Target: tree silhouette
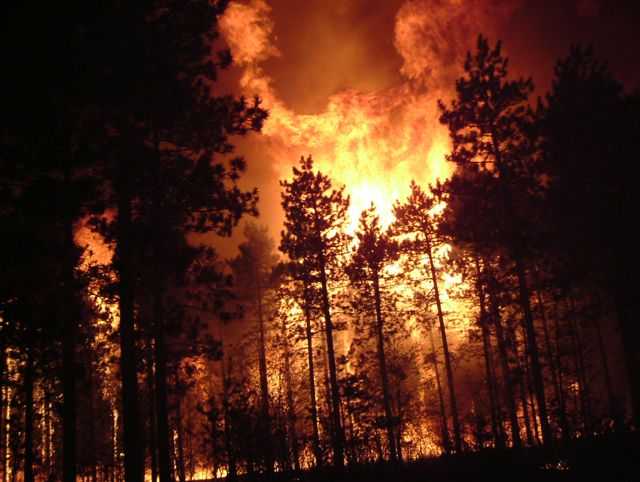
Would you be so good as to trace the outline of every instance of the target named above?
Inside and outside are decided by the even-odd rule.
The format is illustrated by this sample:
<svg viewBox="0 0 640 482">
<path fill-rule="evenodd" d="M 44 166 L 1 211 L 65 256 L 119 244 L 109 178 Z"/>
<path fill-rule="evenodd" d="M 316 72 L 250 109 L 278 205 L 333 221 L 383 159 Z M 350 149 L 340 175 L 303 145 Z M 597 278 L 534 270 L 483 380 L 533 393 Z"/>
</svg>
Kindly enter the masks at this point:
<svg viewBox="0 0 640 482">
<path fill-rule="evenodd" d="M 300 159 L 300 168 L 293 168 L 293 179 L 289 181 L 281 181 L 282 192 L 282 203 L 285 213 L 284 229 L 280 248 L 292 261 L 303 260 L 313 269 L 315 283 L 319 283 L 328 357 L 331 395 L 331 413 L 333 448 L 333 462 L 338 468 L 344 464 L 344 435 L 340 413 L 340 392 L 338 383 L 333 334 L 334 327 L 332 318 L 329 291 L 329 273 L 335 266 L 344 249 L 345 243 L 344 227 L 350 199 L 343 194 L 344 188 L 334 190 L 328 177 L 319 172 L 313 172 L 313 160 L 309 157 Z"/>
<path fill-rule="evenodd" d="M 358 244 L 354 251 L 348 273 L 353 283 L 362 284 L 369 298 L 373 298 L 375 311 L 375 330 L 377 341 L 377 353 L 381 384 L 383 395 L 383 405 L 385 416 L 385 423 L 390 460 L 395 461 L 398 457 L 398 451 L 396 445 L 396 437 L 394 431 L 395 420 L 392 409 L 388 370 L 385 349 L 385 321 L 382 308 L 381 281 L 384 276 L 384 271 L 388 264 L 398 259 L 399 255 L 399 245 L 381 230 L 379 217 L 375 213 L 375 208 L 373 205 L 362 212 L 359 222 L 359 229 L 356 233 Z"/>
<path fill-rule="evenodd" d="M 502 56 L 500 42 L 492 49 L 484 37 L 479 36 L 475 55 L 468 54 L 464 65 L 465 75 L 456 82 L 456 97 L 449 108 L 440 102 L 441 122 L 448 126 L 453 147 L 448 159 L 458 165 L 460 169 L 485 169 L 493 173 L 500 202 L 502 235 L 506 246 L 514 262 L 518 281 L 519 301 L 522 310 L 536 398 L 539 410 L 544 443 L 549 445 L 553 442 L 549 425 L 541 366 L 532 313 L 527 275 L 526 256 L 530 250 L 524 220 L 526 206 L 537 181 L 533 171 L 533 146 L 528 127 L 532 121 L 532 114 L 526 100 L 533 87 L 531 80 L 507 81 L 508 60 Z"/>
<path fill-rule="evenodd" d="M 626 259 L 629 248 L 628 237 L 622 234 L 633 204 L 634 191 L 630 179 L 623 170 L 610 168 L 617 159 L 623 159 L 638 148 L 634 129 L 637 125 L 637 98 L 625 96 L 621 85 L 612 75 L 605 63 L 597 59 L 592 48 L 575 46 L 567 56 L 557 62 L 551 90 L 540 104 L 538 112 L 543 139 L 544 171 L 548 178 L 545 203 L 549 215 L 546 223 L 549 241 L 546 246 L 552 256 L 557 277 L 571 280 L 572 289 L 591 282 L 614 303 L 622 336 L 636 424 L 640 422 L 640 386 L 634 373 L 639 365 L 637 351 L 630 341 L 637 337 L 636 323 L 630 320 L 635 297 L 629 291 L 632 275 Z"/>
<path fill-rule="evenodd" d="M 271 286 L 270 274 L 278 260 L 274 252 L 275 244 L 268 234 L 266 227 L 262 227 L 252 224 L 247 224 L 244 233 L 247 240 L 239 245 L 240 255 L 233 259 L 231 263 L 234 279 L 240 299 L 249 300 L 254 307 L 258 328 L 258 351 L 260 382 L 261 423 L 264 424 L 262 431 L 266 438 L 270 437 L 271 429 L 269 403 L 270 399 L 267 372 L 266 333 L 265 325 L 267 316 L 264 306 L 266 302 L 265 293 Z M 268 444 L 264 449 L 266 458 L 265 465 L 268 472 L 273 471 L 273 456 L 270 451 Z"/>
<path fill-rule="evenodd" d="M 459 453 L 462 449 L 462 442 L 453 371 L 447 337 L 439 286 L 439 277 L 434 259 L 436 254 L 436 250 L 442 247 L 443 241 L 439 238 L 437 228 L 438 218 L 436 197 L 428 195 L 413 181 L 411 187 L 411 193 L 405 203 L 395 203 L 394 208 L 396 222 L 393 226 L 393 230 L 399 235 L 409 235 L 413 237 L 403 242 L 403 249 L 425 255 L 428 263 L 428 271 L 434 292 L 445 365 L 453 423 L 455 451 Z"/>
<path fill-rule="evenodd" d="M 198 1 L 179 5 L 154 2 L 111 12 L 124 18 L 118 39 L 110 47 L 111 74 L 109 94 L 113 95 L 108 125 L 114 139 L 111 143 L 115 160 L 110 169 L 117 210 L 114 231 L 119 294 L 123 389 L 123 413 L 125 436 L 125 470 L 128 480 L 142 480 L 142 445 L 138 439 L 138 391 L 136 379 L 135 319 L 134 314 L 136 278 L 134 254 L 135 235 L 141 225 L 146 227 L 146 246 L 155 260 L 151 287 L 154 300 L 154 329 L 160 480 L 166 482 L 170 479 L 169 433 L 167 418 L 164 325 L 164 298 L 169 278 L 180 271 L 180 267 L 171 262 L 176 240 L 190 232 L 228 234 L 244 213 L 253 211 L 255 192 L 242 192 L 235 184 L 246 165 L 238 156 L 228 163 L 212 156 L 231 154 L 232 148 L 227 136 L 259 129 L 266 114 L 256 102 L 248 106 L 243 99 L 211 96 L 218 69 L 228 65 L 228 55 L 222 53 L 216 62 L 211 60 L 210 53 L 217 35 L 216 23 L 227 2 Z M 147 47 L 152 38 L 154 49 Z"/>
</svg>

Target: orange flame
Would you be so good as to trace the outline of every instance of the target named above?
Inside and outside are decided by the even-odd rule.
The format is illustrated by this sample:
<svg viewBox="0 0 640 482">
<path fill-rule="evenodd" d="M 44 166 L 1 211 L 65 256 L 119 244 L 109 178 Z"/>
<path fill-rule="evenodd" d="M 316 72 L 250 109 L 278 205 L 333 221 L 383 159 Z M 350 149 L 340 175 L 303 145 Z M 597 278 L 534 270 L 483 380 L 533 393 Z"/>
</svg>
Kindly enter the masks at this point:
<svg viewBox="0 0 640 482">
<path fill-rule="evenodd" d="M 436 99 L 446 92 L 436 88 L 429 89 L 408 80 L 398 86 L 381 91 L 364 93 L 353 90 L 346 90 L 330 97 L 324 110 L 316 114 L 298 114 L 286 105 L 275 90 L 271 78 L 261 66 L 262 61 L 282 54 L 271 42 L 274 26 L 270 17 L 271 9 L 264 0 L 253 0 L 247 3 L 232 2 L 220 22 L 221 30 L 231 49 L 235 64 L 244 69 L 240 84 L 245 93 L 259 95 L 270 113 L 263 130 L 271 156 L 275 161 L 274 170 L 279 178 L 290 176 L 291 166 L 301 155 L 312 154 L 319 169 L 330 176 L 339 185 L 344 185 L 351 198 L 350 231 L 355 229 L 360 212 L 372 202 L 377 206 L 383 225 L 388 226 L 393 220 L 392 209 L 393 201 L 406 197 L 412 178 L 423 185 L 449 176 L 451 169 L 443 158 L 449 147 L 448 133 L 437 121 Z M 397 40 L 398 44 L 407 45 L 401 40 Z"/>
</svg>

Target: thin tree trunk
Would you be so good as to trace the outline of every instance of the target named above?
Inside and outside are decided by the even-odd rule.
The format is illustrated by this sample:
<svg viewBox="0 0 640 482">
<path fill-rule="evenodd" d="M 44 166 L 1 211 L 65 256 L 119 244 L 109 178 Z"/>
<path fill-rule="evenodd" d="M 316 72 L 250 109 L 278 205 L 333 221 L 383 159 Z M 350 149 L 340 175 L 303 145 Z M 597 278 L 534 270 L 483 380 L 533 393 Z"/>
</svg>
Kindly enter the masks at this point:
<svg viewBox="0 0 640 482">
<path fill-rule="evenodd" d="M 237 470 L 235 452 L 232 441 L 231 422 L 231 418 L 229 402 L 229 375 L 225 367 L 224 354 L 221 361 L 222 375 L 222 399 L 223 407 L 224 429 L 225 446 L 227 454 L 227 476 L 228 480 L 233 481 L 237 480 Z"/>
<path fill-rule="evenodd" d="M 262 304 L 262 293 L 260 279 L 260 275 L 256 268 L 254 272 L 254 277 L 256 285 L 256 301 L 258 318 L 259 338 L 259 367 L 261 398 L 261 422 L 263 426 L 262 436 L 266 442 L 263 447 L 265 458 L 264 462 L 268 473 L 273 472 L 273 455 L 271 449 L 271 445 L 268 441 L 271 435 L 271 426 L 269 404 L 269 390 L 267 372 L 266 352 L 265 331 Z"/>
<path fill-rule="evenodd" d="M 156 399 L 154 383 L 154 361 L 152 341 L 153 336 L 149 336 L 147 340 L 146 359 L 146 367 L 147 371 L 146 376 L 147 388 L 149 404 L 149 412 L 148 416 L 149 422 L 149 442 L 148 447 L 151 460 L 151 482 L 156 482 L 158 475 L 158 452 L 157 448 L 158 442 L 157 432 L 156 407 Z"/>
<path fill-rule="evenodd" d="M 184 449 L 184 435 L 182 427 L 182 405 L 181 407 L 182 394 L 180 390 L 180 382 L 178 374 L 178 368 L 176 367 L 174 372 L 175 384 L 175 389 L 178 393 L 176 400 L 176 410 L 175 417 L 177 452 L 177 457 L 176 464 L 179 482 L 185 482 L 186 480 L 185 460 Z"/>
<path fill-rule="evenodd" d="M 393 427 L 394 423 L 391 405 L 391 401 L 384 343 L 384 321 L 381 308 L 381 299 L 378 273 L 374 273 L 373 282 L 376 319 L 377 346 L 379 367 L 383 394 L 383 401 L 386 423 L 386 427 L 389 451 L 389 459 L 394 463 L 397 459 L 396 441 Z"/>
<path fill-rule="evenodd" d="M 284 352 L 284 373 L 286 389 L 287 411 L 288 432 L 290 441 L 291 453 L 293 460 L 293 466 L 295 471 L 300 471 L 298 439 L 296 429 L 296 418 L 293 393 L 291 369 L 291 361 L 289 343 L 287 336 L 286 321 L 284 317 L 282 320 L 282 336 Z"/>
<path fill-rule="evenodd" d="M 489 283 L 489 296 L 494 324 L 496 331 L 496 337 L 504 387 L 504 394 L 509 414 L 511 429 L 512 444 L 514 448 L 521 448 L 520 428 L 517 415 L 515 399 L 513 393 L 514 385 L 512 376 L 508 361 L 508 356 L 506 342 L 501 319 L 500 311 L 492 283 Z"/>
<path fill-rule="evenodd" d="M 118 286 L 119 296 L 121 368 L 122 386 L 122 405 L 124 466 L 126 482 L 143 482 L 144 463 L 138 400 L 136 339 L 134 324 L 134 288 L 135 278 L 133 270 L 131 202 L 126 171 L 126 167 L 123 161 L 120 167 L 122 179 L 119 184 L 118 201 L 118 240 L 116 256 L 118 261 L 119 282 Z M 75 475 L 71 478 L 65 478 L 66 482 L 75 482 Z"/>
<path fill-rule="evenodd" d="M 583 428 L 585 435 L 591 435 L 591 419 L 589 399 L 589 387 L 586 375 L 586 371 L 583 353 L 583 349 L 578 326 L 575 318 L 576 312 L 575 304 L 572 295 L 569 295 L 569 326 L 573 344 L 576 367 L 576 373 L 578 381 L 578 391 L 582 416 Z"/>
<path fill-rule="evenodd" d="M 549 331 L 547 314 L 544 305 L 544 301 L 539 286 L 536 290 L 537 299 L 543 325 L 543 332 L 545 343 L 546 353 L 554 387 L 554 393 L 558 407 L 558 415 L 560 427 L 562 434 L 562 439 L 564 444 L 568 443 L 569 428 L 566 411 L 564 405 L 564 398 L 559 380 L 558 373 L 559 369 L 558 364 L 553 352 Z"/>
<path fill-rule="evenodd" d="M 524 317 L 524 323 L 528 345 L 528 351 L 530 359 L 536 398 L 539 407 L 540 419 L 543 436 L 543 442 L 546 447 L 551 447 L 553 442 L 548 420 L 544 388 L 544 384 L 535 334 L 535 330 L 530 301 L 530 293 L 527 280 L 527 272 L 524 259 L 524 242 L 517 215 L 514 210 L 510 182 L 511 175 L 507 167 L 503 163 L 500 142 L 494 126 L 491 126 L 491 137 L 497 170 L 503 180 L 500 184 L 507 220 L 510 225 L 511 249 L 517 276 L 519 301 Z"/>
<path fill-rule="evenodd" d="M 350 464 L 354 464 L 358 462 L 358 452 L 356 446 L 355 434 L 356 418 L 353 409 L 351 399 L 348 395 L 345 398 L 345 403 L 347 415 L 346 419 L 349 421 L 349 427 L 347 445 L 348 445 L 347 458 Z M 346 422 L 345 424 L 345 431 L 346 429 Z"/>
<path fill-rule="evenodd" d="M 553 441 L 548 419 L 542 372 L 539 357 L 538 346 L 536 340 L 533 318 L 530 302 L 530 294 L 527 281 L 525 265 L 521 255 L 517 252 L 515 256 L 516 270 L 518 280 L 519 296 L 520 304 L 524 314 L 524 320 L 529 354 L 535 392 L 539 412 L 543 438 L 543 442 L 546 447 L 552 446 Z"/>
<path fill-rule="evenodd" d="M 8 376 L 5 379 L 6 363 L 6 353 L 3 339 L 0 342 L 0 469 L 2 472 L 2 482 L 6 482 L 6 475 L 7 449 L 6 436 L 7 416 L 6 412 L 7 402 L 5 382 Z"/>
<path fill-rule="evenodd" d="M 505 445 L 499 425 L 499 413 L 496 400 L 495 377 L 492 361 L 492 352 L 489 329 L 487 325 L 488 317 L 485 302 L 485 296 L 481 278 L 481 272 L 478 257 L 475 258 L 476 276 L 476 290 L 479 298 L 480 318 L 480 325 L 482 334 L 483 348 L 483 352 L 485 363 L 485 373 L 490 405 L 492 430 L 495 446 L 498 448 L 503 449 Z"/>
<path fill-rule="evenodd" d="M 336 467 L 341 468 L 344 464 L 344 434 L 341 423 L 340 410 L 341 406 L 333 337 L 333 325 L 331 317 L 325 262 L 324 256 L 321 252 L 320 257 L 320 271 L 322 302 L 323 312 L 325 320 L 325 330 L 329 371 L 329 377 L 331 389 L 331 394 L 332 408 L 331 413 L 333 433 L 333 462 Z"/>
<path fill-rule="evenodd" d="M 445 453 L 449 454 L 451 451 L 451 445 L 449 435 L 447 418 L 445 408 L 444 397 L 441 385 L 438 365 L 437 354 L 432 328 L 430 325 L 428 330 L 433 357 L 432 358 L 438 396 L 441 422 L 442 441 Z"/>
<path fill-rule="evenodd" d="M 62 303 L 59 312 L 63 319 L 64 330 L 63 335 L 63 371 L 62 375 L 63 393 L 63 405 L 62 409 L 63 427 L 63 481 L 68 482 L 76 482 L 76 458 L 77 454 L 76 429 L 77 410 L 76 403 L 76 365 L 75 357 L 77 324 L 75 290 L 75 253 L 76 247 L 73 235 L 73 220 L 71 216 L 71 207 L 67 205 L 63 228 L 65 244 L 64 267 L 64 281 Z M 64 186 L 69 190 L 70 174 L 66 169 L 64 175 Z M 63 199 L 67 199 L 67 196 L 63 195 Z"/>
<path fill-rule="evenodd" d="M 160 482 L 171 482 L 171 459 L 169 417 L 168 412 L 167 365 L 167 360 L 166 345 L 164 335 L 164 312 L 162 304 L 161 288 L 159 279 L 157 278 L 154 289 L 153 297 L 154 309 L 154 325 L 153 329 L 154 337 L 155 359 L 155 395 L 157 426 L 158 457 L 159 477 Z"/>
<path fill-rule="evenodd" d="M 33 444 L 34 420 L 33 398 L 34 382 L 34 364 L 32 348 L 28 347 L 26 351 L 26 360 L 25 369 L 23 377 L 23 384 L 25 395 L 25 423 L 24 427 L 25 435 L 24 460 L 24 482 L 34 482 L 34 470 L 33 465 L 34 461 Z"/>
<path fill-rule="evenodd" d="M 399 383 L 396 387 L 396 395 L 397 405 L 396 409 L 397 417 L 397 421 L 395 433 L 396 437 L 396 442 L 397 458 L 400 463 L 403 459 L 402 450 L 402 444 L 403 422 L 402 411 L 400 407 L 401 394 L 400 393 L 400 387 Z"/>
<path fill-rule="evenodd" d="M 595 329 L 600 357 L 607 395 L 609 415 L 613 418 L 615 430 L 619 432 L 622 428 L 622 423 L 612 386 L 609 364 L 601 329 L 599 316 L 593 318 L 592 322 Z M 598 296 L 598 305 L 601 306 L 600 301 Z M 598 315 L 600 314 L 601 310 L 599 310 Z"/>
<path fill-rule="evenodd" d="M 527 393 L 526 398 L 531 408 L 531 420 L 533 428 L 534 436 L 538 445 L 541 445 L 540 433 L 537 413 L 536 408 L 533 385 L 530 368 L 527 362 L 528 357 L 526 355 L 523 359 L 524 369 L 524 380 L 526 380 L 526 387 Z M 525 341 L 525 348 L 527 344 Z"/>
<path fill-rule="evenodd" d="M 462 449 L 462 442 L 460 425 L 455 390 L 454 378 L 447 338 L 438 284 L 437 275 L 433 259 L 433 254 L 428 236 L 425 232 L 427 243 L 427 253 L 429 261 L 431 275 L 438 316 L 439 326 L 443 349 L 443 354 L 449 394 L 450 398 L 450 404 L 454 435 L 454 446 L 457 453 L 461 453 Z"/>
<path fill-rule="evenodd" d="M 311 314 L 309 289 L 305 282 L 304 291 L 304 302 L 306 338 L 307 343 L 308 365 L 309 385 L 311 406 L 310 412 L 312 424 L 312 438 L 315 461 L 316 466 L 321 466 L 323 463 L 320 446 L 318 424 L 318 417 L 316 393 L 315 382 L 314 357 L 311 321 Z"/>
<path fill-rule="evenodd" d="M 525 427 L 525 431 L 527 439 L 527 443 L 530 447 L 534 445 L 533 434 L 530 421 L 528 404 L 527 400 L 526 385 L 527 374 L 525 365 L 527 356 L 526 349 L 523 358 L 520 357 L 518 347 L 518 341 L 514 330 L 511 334 L 511 338 L 514 349 L 514 354 L 518 364 L 519 373 L 520 373 L 519 387 L 521 403 L 523 411 L 523 416 Z M 524 345 L 526 345 L 526 336 Z"/>
<path fill-rule="evenodd" d="M 558 384 L 560 391 L 560 411 L 564 414 L 567 425 L 567 430 L 566 434 L 563 434 L 563 439 L 565 443 L 569 441 L 570 435 L 570 428 L 568 424 L 568 420 L 566 418 L 567 413 L 566 404 L 566 399 L 564 393 L 564 386 L 562 362 L 562 353 L 560 339 L 561 334 L 560 330 L 559 317 L 560 315 L 557 303 L 555 305 L 554 327 L 555 335 L 555 344 L 557 365 L 558 371 Z"/>
<path fill-rule="evenodd" d="M 44 389 L 44 438 L 45 436 L 44 445 L 44 459 L 43 461 L 47 476 L 49 475 L 52 469 L 51 458 L 52 460 L 52 432 L 51 401 L 51 394 L 48 382 Z"/>
<path fill-rule="evenodd" d="M 96 429 L 95 423 L 90 423 L 88 429 L 88 435 L 90 448 L 91 466 L 91 478 L 92 482 L 97 482 L 97 452 Z M 93 375 L 93 373 L 89 373 L 88 376 L 87 388 L 89 403 L 88 402 L 89 420 L 94 421 L 96 416 L 95 411 L 95 401 L 96 393 Z"/>
<path fill-rule="evenodd" d="M 327 348 L 326 340 L 326 336 L 321 336 L 321 348 L 323 359 L 323 376 L 326 411 L 327 415 L 328 413 L 329 433 L 333 435 L 333 421 L 331 415 L 332 411 L 331 392 L 331 385 L 329 379 L 329 368 Z M 324 323 L 323 328 L 324 330 Z"/>
</svg>

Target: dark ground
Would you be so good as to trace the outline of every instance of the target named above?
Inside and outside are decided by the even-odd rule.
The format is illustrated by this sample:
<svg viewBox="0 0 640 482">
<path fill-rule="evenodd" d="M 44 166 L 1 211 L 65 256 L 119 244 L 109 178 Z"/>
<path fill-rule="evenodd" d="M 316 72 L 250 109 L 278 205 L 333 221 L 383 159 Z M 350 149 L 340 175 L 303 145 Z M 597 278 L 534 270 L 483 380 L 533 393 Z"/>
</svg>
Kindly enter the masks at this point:
<svg viewBox="0 0 640 482">
<path fill-rule="evenodd" d="M 342 474 L 328 469 L 309 472 L 275 474 L 269 478 L 263 477 L 254 480 L 280 482 L 451 482 L 497 481 L 508 480 L 512 482 L 583 481 L 611 481 L 640 482 L 640 431 L 579 440 L 564 448 L 557 448 L 552 454 L 539 449 L 524 449 L 517 452 L 512 450 L 501 452 L 490 450 L 454 456 L 446 456 L 395 465 L 386 464 L 373 464 L 346 468 Z"/>
</svg>

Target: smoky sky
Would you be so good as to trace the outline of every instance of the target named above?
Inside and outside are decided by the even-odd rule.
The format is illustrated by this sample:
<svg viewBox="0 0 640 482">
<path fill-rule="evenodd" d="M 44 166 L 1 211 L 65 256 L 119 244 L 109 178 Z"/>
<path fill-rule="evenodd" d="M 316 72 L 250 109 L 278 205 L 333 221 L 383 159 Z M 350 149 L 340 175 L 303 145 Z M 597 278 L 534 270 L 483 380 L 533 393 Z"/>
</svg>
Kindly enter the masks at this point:
<svg viewBox="0 0 640 482">
<path fill-rule="evenodd" d="M 532 77 L 536 88 L 534 96 L 543 96 L 550 86 L 555 62 L 566 55 L 573 44 L 592 45 L 598 58 L 605 61 L 628 91 L 638 89 L 640 82 L 637 54 L 640 2 L 593 0 L 383 0 L 271 0 L 265 2 L 272 25 L 269 41 L 275 54 L 261 60 L 259 65 L 279 100 L 296 114 L 316 114 L 326 109 L 329 99 L 342 91 L 381 92 L 415 80 L 417 73 L 406 65 L 406 58 L 411 52 L 400 52 L 396 40 L 397 18 L 414 10 L 426 14 L 427 22 L 413 48 L 426 48 L 430 59 L 417 67 L 431 70 L 425 89 L 445 85 L 452 89 L 466 52 L 473 47 L 478 34 L 485 34 L 492 43 L 501 39 L 504 53 L 510 58 L 510 75 Z M 261 199 L 259 205 L 261 215 L 257 222 L 266 224 L 277 242 L 282 220 L 278 179 L 280 171 L 273 166 L 286 161 L 275 158 L 272 141 L 259 134 L 253 134 L 245 138 L 235 140 L 239 153 L 245 155 L 249 168 L 242 182 L 243 188 L 258 187 Z M 225 88 L 237 94 L 251 94 L 238 87 L 243 68 L 235 65 L 221 79 Z M 241 237 L 241 230 L 237 230 L 232 241 L 214 242 L 223 254 L 230 254 Z M 292 166 L 301 155 L 313 154 L 311 148 L 294 154 L 286 162 Z M 248 0 L 237 3 L 252 4 Z"/>
<path fill-rule="evenodd" d="M 376 90 L 390 86 L 400 81 L 402 60 L 393 43 L 395 17 L 404 0 L 273 0 L 268 2 L 272 9 L 275 42 L 282 55 L 265 62 L 264 67 L 273 76 L 275 87 L 288 105 L 300 112 L 314 112 L 323 108 L 328 97 L 343 89 Z M 491 11 L 503 5 L 510 7 L 510 15 L 495 15 L 493 25 L 478 25 L 478 32 L 468 32 L 471 42 L 478 33 L 489 34 L 493 41 L 501 39 L 515 74 L 532 76 L 540 89 L 548 89 L 555 60 L 566 54 L 573 43 L 593 44 L 597 55 L 608 62 L 617 77 L 630 88 L 637 88 L 640 83 L 637 48 L 639 38 L 637 33 L 640 17 L 640 2 L 612 0 L 503 0 L 499 1 L 461 0 L 462 4 L 486 4 L 485 10 Z M 426 4 L 437 4 L 439 0 L 434 0 Z M 466 20 L 473 24 L 473 18 Z"/>
</svg>

